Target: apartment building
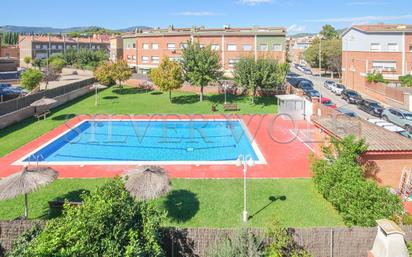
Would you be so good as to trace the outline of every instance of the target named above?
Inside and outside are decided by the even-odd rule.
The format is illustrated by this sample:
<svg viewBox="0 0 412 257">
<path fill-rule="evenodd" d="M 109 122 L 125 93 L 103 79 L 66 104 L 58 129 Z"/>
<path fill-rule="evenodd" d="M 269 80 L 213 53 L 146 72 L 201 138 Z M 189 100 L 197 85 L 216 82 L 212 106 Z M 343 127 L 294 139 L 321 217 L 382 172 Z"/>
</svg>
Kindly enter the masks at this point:
<svg viewBox="0 0 412 257">
<path fill-rule="evenodd" d="M 117 35 L 110 38 L 110 60 L 114 62 L 120 59 L 120 60 L 123 59 L 123 41 L 122 36 Z"/>
<path fill-rule="evenodd" d="M 379 24 L 375 25 L 354 25 L 342 34 L 342 61 L 343 83 L 349 88 L 363 92 L 365 86 L 367 74 L 375 71 L 383 74 L 384 78 L 393 81 L 397 81 L 399 77 L 408 74 L 412 73 L 412 25 L 394 25 Z"/>
<path fill-rule="evenodd" d="M 105 35 L 102 36 L 98 35 L 91 37 L 86 37 L 72 38 L 65 36 L 39 35 L 20 35 L 19 38 L 20 66 L 24 66 L 24 57 L 29 56 L 33 59 L 44 59 L 49 57 L 50 55 L 58 53 L 64 53 L 66 50 L 71 49 L 79 50 L 80 49 L 85 48 L 93 50 L 105 50 L 109 51 L 110 44 L 109 37 Z"/>
<path fill-rule="evenodd" d="M 304 37 L 299 37 L 295 38 L 291 37 L 289 40 L 289 60 L 294 63 L 305 65 L 307 64 L 304 58 L 304 51 L 311 45 L 313 40 L 316 37 L 310 36 L 306 36 Z"/>
<path fill-rule="evenodd" d="M 157 67 L 163 58 L 167 57 L 176 60 L 181 60 L 182 49 L 186 47 L 189 40 L 197 42 L 202 46 L 206 46 L 210 45 L 213 50 L 219 53 L 222 65 L 225 71 L 229 72 L 233 70 L 234 65 L 243 57 L 251 56 L 255 58 L 262 57 L 268 57 L 275 58 L 282 62 L 286 61 L 286 53 L 285 48 L 286 40 L 286 29 L 281 27 L 260 27 L 238 28 L 230 28 L 228 25 L 221 29 L 200 27 L 186 28 L 175 28 L 172 26 L 166 29 L 154 29 L 137 31 L 123 36 L 123 57 L 131 67 L 136 67 L 139 73 L 146 73 L 152 68 Z"/>
</svg>

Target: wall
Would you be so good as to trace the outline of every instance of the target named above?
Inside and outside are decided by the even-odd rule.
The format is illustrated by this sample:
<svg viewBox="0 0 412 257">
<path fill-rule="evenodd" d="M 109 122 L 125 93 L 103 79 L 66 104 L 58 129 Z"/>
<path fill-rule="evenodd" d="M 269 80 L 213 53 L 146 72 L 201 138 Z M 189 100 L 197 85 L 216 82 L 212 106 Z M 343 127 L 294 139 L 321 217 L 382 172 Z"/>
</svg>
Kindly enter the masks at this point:
<svg viewBox="0 0 412 257">
<path fill-rule="evenodd" d="M 15 58 L 18 60 L 19 58 L 19 48 L 14 46 L 9 46 L 7 47 L 2 47 L 0 53 L 0 57 Z"/>
<path fill-rule="evenodd" d="M 367 256 L 367 252 L 372 248 L 377 230 L 376 228 L 306 228 L 290 229 L 297 243 L 304 247 L 313 255 L 317 257 L 354 257 Z M 231 234 L 236 230 L 230 229 L 196 228 L 181 229 L 171 228 L 166 228 L 161 231 L 161 235 L 167 256 L 175 257 L 182 256 L 206 256 L 205 251 L 224 235 Z M 0 256 L 4 255 L 4 250 L 10 249 L 12 243 L 21 233 L 30 228 L 34 222 L 39 222 L 42 226 L 44 221 L 0 221 Z M 412 226 L 402 227 L 406 234 L 406 241 L 412 241 Z M 254 229 L 254 232 L 260 235 L 264 235 L 264 230 Z"/>
<path fill-rule="evenodd" d="M 348 33 L 343 36 L 342 41 L 343 51 L 370 51 L 371 43 L 381 43 L 381 51 L 386 52 L 388 51 L 388 43 L 397 43 L 399 48 L 400 53 L 404 45 L 402 38 L 402 32 L 386 33 L 366 33 L 355 29 L 351 29 Z"/>
</svg>

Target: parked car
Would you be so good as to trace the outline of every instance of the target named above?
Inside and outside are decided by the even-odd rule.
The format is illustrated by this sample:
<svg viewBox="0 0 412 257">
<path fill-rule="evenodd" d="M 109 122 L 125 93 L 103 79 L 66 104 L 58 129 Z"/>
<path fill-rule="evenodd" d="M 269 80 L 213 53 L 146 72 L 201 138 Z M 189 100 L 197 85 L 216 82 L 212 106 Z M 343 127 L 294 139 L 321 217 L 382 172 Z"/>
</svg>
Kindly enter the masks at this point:
<svg viewBox="0 0 412 257">
<path fill-rule="evenodd" d="M 300 77 L 290 77 L 286 79 L 288 80 L 287 81 L 294 87 L 298 87 L 298 84 L 302 81 L 307 81 L 311 83 L 312 82 L 304 78 Z"/>
<path fill-rule="evenodd" d="M 313 90 L 307 90 L 306 92 L 304 91 L 306 96 L 307 96 L 311 101 L 314 97 L 319 98 L 321 97 L 320 93 L 317 90 L 311 89 Z"/>
<path fill-rule="evenodd" d="M 13 88 L 14 87 L 6 87 L 4 88 L 0 88 L 0 102 L 3 101 L 7 101 L 18 97 L 23 95 L 23 93 L 21 90 Z"/>
<path fill-rule="evenodd" d="M 405 129 L 385 120 L 379 119 L 366 119 L 370 122 L 378 126 L 388 130 L 392 132 L 397 133 L 400 135 L 410 139 L 412 139 L 412 135 L 405 130 Z"/>
<path fill-rule="evenodd" d="M 322 97 L 320 101 L 322 102 L 320 103 L 330 108 L 335 109 L 337 108 L 336 104 L 332 102 L 329 98 Z"/>
<path fill-rule="evenodd" d="M 331 86 L 331 91 L 336 95 L 341 95 L 343 91 L 344 90 L 346 89 L 344 85 L 343 84 L 335 83 Z"/>
<path fill-rule="evenodd" d="M 306 95 L 310 90 L 314 90 L 313 85 L 311 81 L 303 81 L 299 82 L 299 83 L 297 87 L 298 88 L 302 90 L 303 90 L 304 94 Z"/>
<path fill-rule="evenodd" d="M 335 85 L 335 82 L 331 80 L 326 80 L 324 83 L 324 87 L 328 89 L 329 90 L 331 90 L 331 87 L 334 83 Z"/>
<path fill-rule="evenodd" d="M 302 71 L 303 73 L 307 75 L 313 75 L 312 71 L 308 68 L 304 67 L 303 66 Z"/>
<path fill-rule="evenodd" d="M 358 105 L 358 108 L 368 113 L 373 116 L 381 117 L 382 111 L 383 113 L 384 107 L 378 102 L 373 100 L 367 99 L 366 100 L 362 100 Z"/>
<path fill-rule="evenodd" d="M 293 72 L 288 72 L 286 77 L 289 78 L 295 78 L 299 77 L 299 75 Z"/>
<path fill-rule="evenodd" d="M 0 89 L 7 88 L 11 87 L 11 84 L 5 83 L 0 83 Z"/>
<path fill-rule="evenodd" d="M 382 118 L 386 120 L 394 123 L 402 127 L 407 131 L 412 134 L 412 112 L 407 111 L 405 110 L 393 108 L 387 108 L 389 109 L 385 109 L 382 113 Z"/>
<path fill-rule="evenodd" d="M 359 104 L 361 103 L 363 99 L 361 95 L 357 92 L 353 90 L 344 89 L 342 93 L 342 99 L 351 104 Z"/>
<path fill-rule="evenodd" d="M 350 117 L 355 117 L 357 116 L 356 113 L 348 109 L 341 107 L 340 107 L 335 110 Z"/>
</svg>

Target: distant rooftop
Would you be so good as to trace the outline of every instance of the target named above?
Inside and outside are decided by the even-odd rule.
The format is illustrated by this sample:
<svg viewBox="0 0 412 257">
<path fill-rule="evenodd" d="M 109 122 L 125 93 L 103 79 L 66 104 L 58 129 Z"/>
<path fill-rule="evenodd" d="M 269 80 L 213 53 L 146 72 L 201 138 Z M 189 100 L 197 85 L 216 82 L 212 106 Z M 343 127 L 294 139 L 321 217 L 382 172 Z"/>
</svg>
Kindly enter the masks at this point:
<svg viewBox="0 0 412 257">
<path fill-rule="evenodd" d="M 24 39 L 29 39 L 35 42 L 51 42 L 60 43 L 58 42 L 75 43 L 79 42 L 82 43 L 109 43 L 109 40 L 110 36 L 106 35 L 96 35 L 92 37 L 84 37 L 72 38 L 67 36 L 45 35 L 20 35 L 19 37 L 19 41 L 26 40 Z"/>
<path fill-rule="evenodd" d="M 134 33 L 126 33 L 122 35 L 125 37 L 141 36 L 150 35 L 189 35 L 193 34 L 204 35 L 256 35 L 277 35 L 286 36 L 287 29 L 284 27 L 249 27 L 233 28 L 229 26 L 226 26 L 222 28 L 207 28 L 203 27 L 181 28 L 176 28 L 172 26 L 167 27 L 169 28 L 158 28 L 142 30 L 138 30 Z"/>
<path fill-rule="evenodd" d="M 412 32 L 412 25 L 408 24 L 375 24 L 373 25 L 353 25 L 352 28 L 367 32 Z"/>
</svg>

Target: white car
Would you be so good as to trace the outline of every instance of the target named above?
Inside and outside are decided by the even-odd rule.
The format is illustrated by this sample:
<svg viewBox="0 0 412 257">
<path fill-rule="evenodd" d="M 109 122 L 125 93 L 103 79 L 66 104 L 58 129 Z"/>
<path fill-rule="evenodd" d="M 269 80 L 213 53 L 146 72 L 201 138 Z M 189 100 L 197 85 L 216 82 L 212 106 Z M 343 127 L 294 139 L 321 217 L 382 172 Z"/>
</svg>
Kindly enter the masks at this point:
<svg viewBox="0 0 412 257">
<path fill-rule="evenodd" d="M 324 83 L 324 87 L 329 90 L 331 90 L 332 85 L 336 83 L 335 82 L 331 80 L 326 80 Z"/>
<path fill-rule="evenodd" d="M 345 89 L 345 86 L 343 84 L 335 83 L 330 86 L 331 90 L 335 95 L 339 95 L 340 96 Z"/>
</svg>

